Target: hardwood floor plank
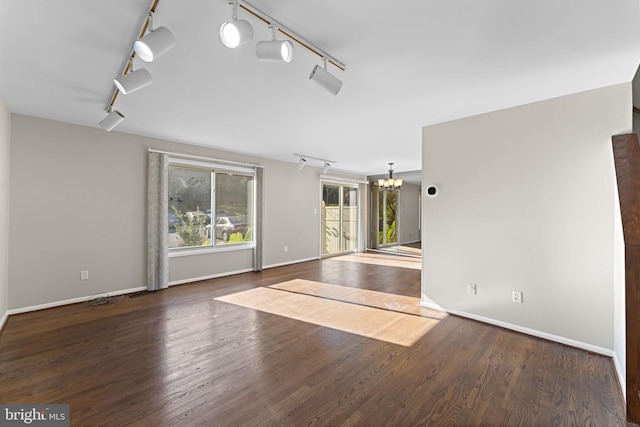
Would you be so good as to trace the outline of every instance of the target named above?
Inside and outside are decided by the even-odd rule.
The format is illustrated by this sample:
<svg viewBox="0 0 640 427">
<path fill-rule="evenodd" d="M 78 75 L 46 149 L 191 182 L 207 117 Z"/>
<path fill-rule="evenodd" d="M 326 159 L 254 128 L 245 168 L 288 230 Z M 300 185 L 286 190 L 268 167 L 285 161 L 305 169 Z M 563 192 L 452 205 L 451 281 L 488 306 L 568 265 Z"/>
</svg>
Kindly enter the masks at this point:
<svg viewBox="0 0 640 427">
<path fill-rule="evenodd" d="M 80 304 L 11 316 L 0 338 L 0 403 L 69 403 L 72 426 L 142 426 L 205 425 L 224 426 L 301 425 L 392 426 L 418 425 L 479 426 L 624 425 L 624 405 L 611 359 L 463 318 L 446 316 L 411 346 L 406 347 L 215 300 L 232 294 L 298 279 L 420 298 L 420 270 L 341 261 L 334 258 L 178 286 L 139 298 L 125 298 L 114 304 L 92 307 Z"/>
</svg>

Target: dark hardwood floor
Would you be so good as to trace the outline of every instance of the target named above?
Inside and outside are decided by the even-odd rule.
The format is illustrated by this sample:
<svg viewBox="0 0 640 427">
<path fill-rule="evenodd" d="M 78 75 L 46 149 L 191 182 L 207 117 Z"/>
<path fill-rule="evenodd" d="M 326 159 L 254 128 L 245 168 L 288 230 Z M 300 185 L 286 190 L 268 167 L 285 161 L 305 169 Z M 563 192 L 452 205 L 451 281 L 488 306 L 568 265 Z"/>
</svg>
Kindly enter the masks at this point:
<svg viewBox="0 0 640 427">
<path fill-rule="evenodd" d="M 420 293 L 420 271 L 327 259 L 173 287 L 163 291 L 102 306 L 74 305 L 11 316 L 0 338 L 0 403 L 69 403 L 72 426 L 160 426 L 179 425 L 246 426 L 279 425 L 407 426 L 424 425 L 447 426 L 626 426 L 622 396 L 609 358 L 458 317 L 448 316 L 409 348 L 216 301 L 215 297 L 298 278 L 417 297 Z"/>
</svg>

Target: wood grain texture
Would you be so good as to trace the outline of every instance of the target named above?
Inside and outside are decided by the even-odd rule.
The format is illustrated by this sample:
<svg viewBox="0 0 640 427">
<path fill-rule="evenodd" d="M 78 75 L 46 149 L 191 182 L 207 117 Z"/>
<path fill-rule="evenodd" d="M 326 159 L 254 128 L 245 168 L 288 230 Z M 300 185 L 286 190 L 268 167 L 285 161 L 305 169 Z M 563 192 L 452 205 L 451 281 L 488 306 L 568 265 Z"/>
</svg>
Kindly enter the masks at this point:
<svg viewBox="0 0 640 427">
<path fill-rule="evenodd" d="M 626 348 L 626 373 L 627 419 L 636 423 L 640 422 L 640 331 L 638 327 L 640 323 L 640 148 L 636 134 L 627 134 L 612 137 L 615 166 L 625 245 L 625 286 Z"/>
<path fill-rule="evenodd" d="M 621 210 L 625 244 L 628 245 L 640 245 L 640 148 L 636 134 L 626 134 L 624 135 L 617 135 L 612 137 L 613 149 L 620 206 Z"/>
<path fill-rule="evenodd" d="M 222 302 L 216 298 L 297 278 L 412 297 L 420 296 L 420 270 L 325 259 L 185 285 L 181 285 L 139 298 L 126 298 L 116 304 L 91 307 L 80 304 L 11 316 L 0 339 L 0 402 L 5 403 L 68 403 L 73 426 L 261 426 L 265 425 L 376 426 L 501 426 L 625 425 L 624 402 L 609 358 L 455 316 L 446 316 L 412 346 L 405 347 Z"/>
</svg>

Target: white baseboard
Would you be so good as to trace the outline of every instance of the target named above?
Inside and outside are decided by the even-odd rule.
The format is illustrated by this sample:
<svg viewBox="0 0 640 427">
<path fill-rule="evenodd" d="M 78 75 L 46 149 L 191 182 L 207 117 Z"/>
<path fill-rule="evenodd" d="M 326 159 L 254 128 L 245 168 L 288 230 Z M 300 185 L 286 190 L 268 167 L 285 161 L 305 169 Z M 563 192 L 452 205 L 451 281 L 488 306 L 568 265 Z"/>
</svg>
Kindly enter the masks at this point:
<svg viewBox="0 0 640 427">
<path fill-rule="evenodd" d="M 622 392 L 623 397 L 626 403 L 627 398 L 626 393 L 626 379 L 622 372 L 622 370 L 618 359 L 616 355 L 614 353 L 613 359 L 617 377 L 618 378 L 618 382 Z"/>
<path fill-rule="evenodd" d="M 199 281 L 213 279 L 228 276 L 245 273 L 254 271 L 252 267 L 248 269 L 236 270 L 236 271 L 220 273 L 217 274 L 204 276 L 185 279 L 173 281 L 168 283 L 168 286 L 172 286 L 195 282 Z"/>
<path fill-rule="evenodd" d="M 2 331 L 8 319 L 9 314 L 8 311 L 6 311 L 0 320 L 0 331 Z"/>
<path fill-rule="evenodd" d="M 263 266 L 263 269 L 266 269 L 278 267 L 295 264 L 311 261 L 317 260 L 321 258 L 317 257 L 313 257 L 311 258 L 303 259 L 291 261 L 281 263 L 266 265 L 268 266 Z"/>
<path fill-rule="evenodd" d="M 573 347 L 608 356 L 613 358 L 615 354 L 613 350 L 563 337 L 536 330 L 525 327 L 474 314 L 456 310 L 443 308 L 431 303 L 421 302 L 420 305 L 426 307 L 442 311 L 459 316 L 508 329 L 536 337 L 563 344 Z"/>
<path fill-rule="evenodd" d="M 77 303 L 84 302 L 97 295 L 108 294 L 112 296 L 137 292 L 146 290 L 148 287 L 138 287 L 127 289 L 114 291 L 104 292 L 96 294 L 80 297 L 38 305 L 8 310 L 8 315 L 18 314 L 50 308 Z"/>
<path fill-rule="evenodd" d="M 199 281 L 212 279 L 245 273 L 254 271 L 253 267 L 252 268 L 245 269 L 229 272 L 227 272 L 211 275 L 191 278 L 180 280 L 173 281 L 168 283 L 169 286 L 179 285 Z M 317 257 L 312 258 L 292 261 L 264 266 L 263 265 L 263 269 L 267 269 L 277 267 L 305 262 L 320 259 Z"/>
</svg>

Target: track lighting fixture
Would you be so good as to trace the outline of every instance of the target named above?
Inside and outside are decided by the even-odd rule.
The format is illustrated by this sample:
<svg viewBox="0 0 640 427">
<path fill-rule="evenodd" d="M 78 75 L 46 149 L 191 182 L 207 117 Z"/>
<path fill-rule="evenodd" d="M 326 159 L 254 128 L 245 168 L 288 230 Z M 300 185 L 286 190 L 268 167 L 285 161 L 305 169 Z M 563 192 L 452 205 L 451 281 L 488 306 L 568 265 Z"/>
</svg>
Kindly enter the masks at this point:
<svg viewBox="0 0 640 427">
<path fill-rule="evenodd" d="M 99 123 L 100 126 L 107 131 L 110 131 L 116 127 L 120 123 L 125 119 L 124 115 L 115 109 L 109 108 L 107 116 L 102 120 Z"/>
<path fill-rule="evenodd" d="M 306 164 L 307 162 L 307 161 L 304 157 L 300 157 L 300 159 L 297 165 L 297 169 L 300 170 L 302 170 Z"/>
<path fill-rule="evenodd" d="M 133 61 L 131 60 L 128 68 L 128 72 L 123 75 L 119 78 L 113 80 L 115 85 L 121 93 L 125 94 L 125 95 L 136 91 L 154 82 L 149 72 L 144 68 L 140 68 L 137 70 L 133 71 Z"/>
<path fill-rule="evenodd" d="M 316 160 L 322 162 L 323 166 L 320 173 L 325 174 L 329 170 L 331 166 L 337 162 L 335 161 L 306 155 L 302 154 L 298 154 L 294 153 L 295 156 L 299 157 L 299 162 L 298 160 L 297 166 L 298 170 L 302 170 L 307 164 L 309 160 Z"/>
<path fill-rule="evenodd" d="M 223 45 L 229 48 L 234 48 L 250 40 L 253 35 L 253 29 L 247 20 L 237 20 L 237 8 L 239 7 L 268 25 L 272 30 L 272 41 L 260 41 L 256 47 L 256 54 L 259 60 L 264 61 L 291 62 L 294 57 L 294 42 L 304 47 L 315 54 L 323 60 L 324 67 L 316 66 L 311 73 L 310 78 L 335 95 L 341 90 L 342 81 L 330 74 L 327 68 L 327 62 L 344 72 L 346 65 L 325 51 L 279 23 L 269 16 L 245 0 L 228 0 L 233 7 L 233 19 L 222 24 L 219 29 L 219 36 Z M 276 30 L 291 40 L 277 41 L 275 37 Z"/>
<path fill-rule="evenodd" d="M 152 20 L 153 16 L 153 12 L 150 12 L 149 17 L 149 32 L 141 38 L 134 42 L 134 50 L 140 59 L 146 62 L 151 62 L 161 56 L 172 48 L 176 43 L 175 38 L 170 30 L 165 27 L 160 27 L 154 30 Z"/>
<path fill-rule="evenodd" d="M 340 90 L 342 86 L 342 81 L 328 72 L 327 67 L 327 62 L 326 58 L 323 58 L 323 67 L 316 65 L 313 69 L 309 78 L 317 83 L 325 89 L 334 95 L 337 95 Z"/>
<path fill-rule="evenodd" d="M 280 41 L 276 40 L 276 29 L 274 25 L 269 25 L 272 31 L 272 41 L 262 41 L 257 43 L 256 48 L 256 53 L 257 57 L 260 61 L 271 62 L 291 62 L 294 58 L 295 49 L 292 42 L 288 40 Z"/>
<path fill-rule="evenodd" d="M 235 48 L 250 41 L 253 36 L 253 29 L 250 23 L 245 20 L 237 20 L 237 14 L 238 0 L 230 0 L 229 3 L 232 4 L 233 8 L 232 20 L 222 23 L 219 28 L 219 37 L 222 44 L 228 48 Z"/>
</svg>

